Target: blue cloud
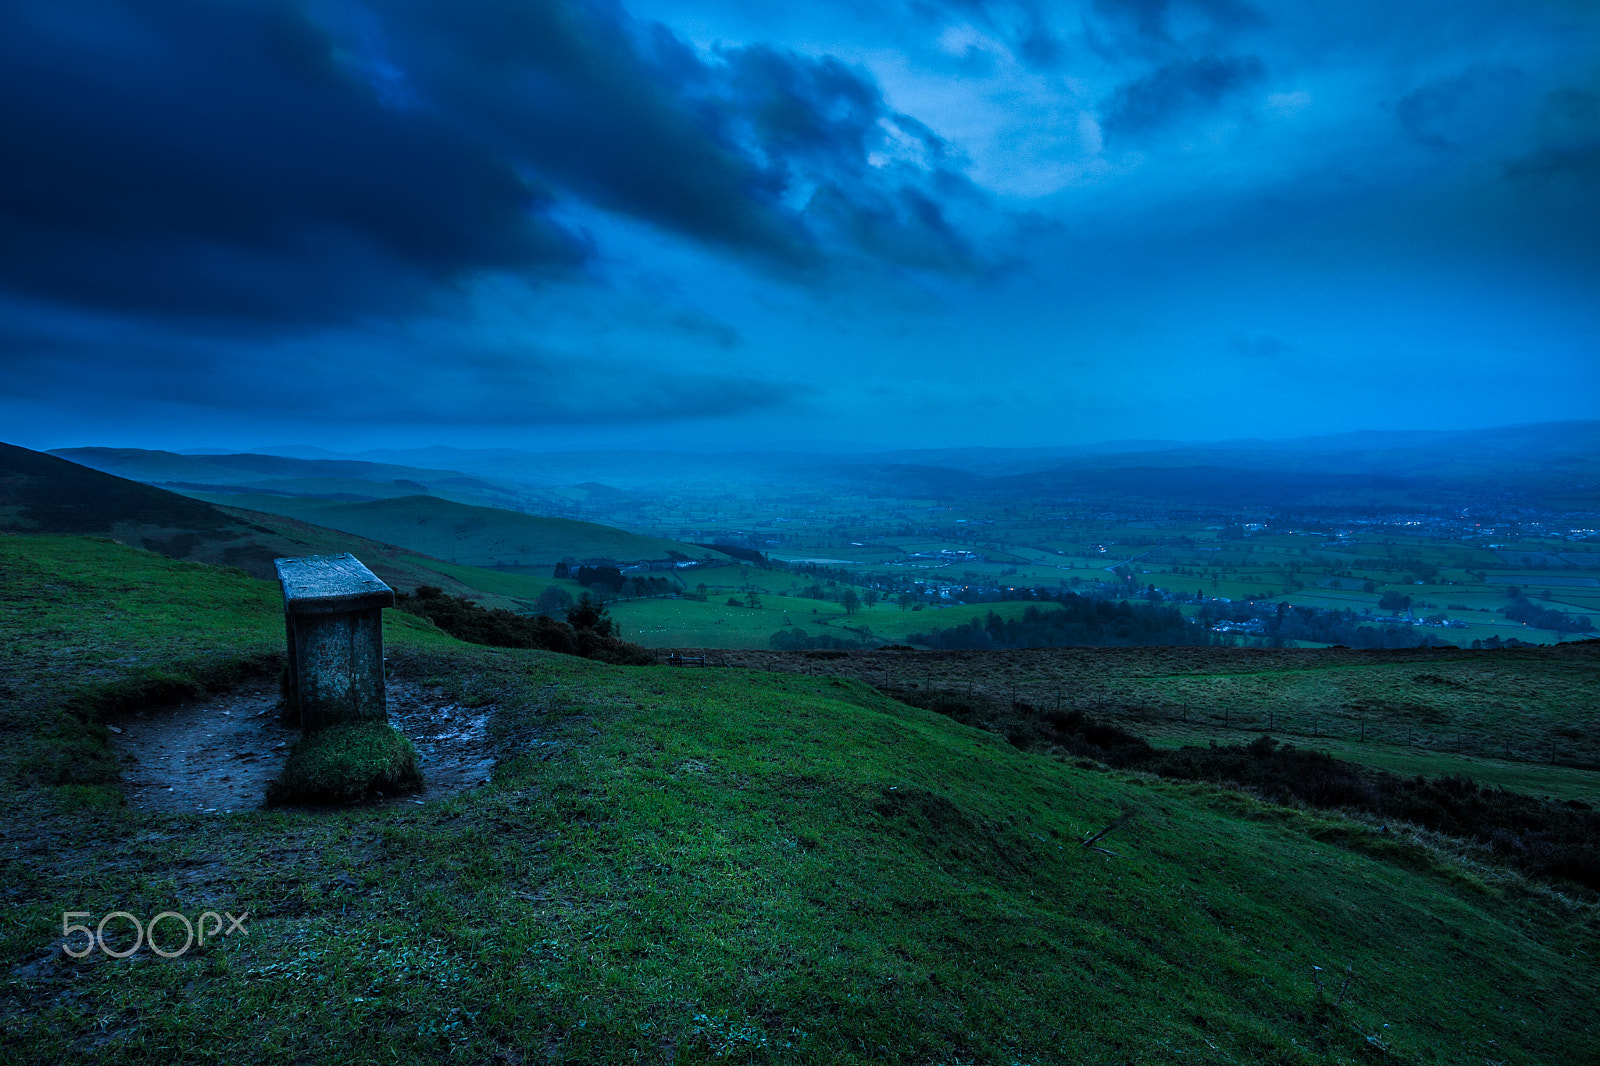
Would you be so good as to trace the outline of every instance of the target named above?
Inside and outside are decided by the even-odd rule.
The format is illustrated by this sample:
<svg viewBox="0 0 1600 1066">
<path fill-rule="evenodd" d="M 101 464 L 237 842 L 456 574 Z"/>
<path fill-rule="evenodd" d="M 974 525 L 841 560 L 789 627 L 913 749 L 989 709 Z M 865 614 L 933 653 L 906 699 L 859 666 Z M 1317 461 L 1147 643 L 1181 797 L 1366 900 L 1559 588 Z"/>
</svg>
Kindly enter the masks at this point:
<svg viewBox="0 0 1600 1066">
<path fill-rule="evenodd" d="M 1521 71 L 1508 65 L 1475 64 L 1458 74 L 1434 80 L 1408 93 L 1395 106 L 1396 117 L 1405 133 L 1417 143 L 1436 149 L 1459 149 L 1502 126 L 1523 76 Z"/>
<path fill-rule="evenodd" d="M 230 318 L 294 325 L 413 310 L 434 293 L 485 270 L 570 276 L 594 266 L 593 237 L 561 220 L 564 201 L 597 206 L 803 277 L 820 276 L 840 255 L 908 261 L 900 247 L 943 241 L 942 251 L 914 257 L 926 269 L 964 269 L 971 252 L 940 205 L 940 170 L 952 166 L 938 138 L 914 120 L 893 114 L 868 74 L 837 61 L 758 44 L 702 58 L 662 25 L 631 20 L 615 3 L 398 0 L 376 7 L 246 0 L 224 6 L 203 0 L 62 0 L 0 9 L 0 129 L 13 164 L 0 169 L 0 286 L 71 304 L 138 313 Z M 873 205 L 874 225 L 816 226 L 831 215 L 803 210 L 812 187 L 828 187 Z M 920 143 L 927 167 L 888 169 L 868 162 L 894 136 Z"/>
<path fill-rule="evenodd" d="M 1168 127 L 1189 116 L 1213 110 L 1228 97 L 1240 94 L 1261 80 L 1266 72 L 1262 59 L 1252 55 L 1225 57 L 1209 55 L 1194 60 L 1184 59 L 1171 61 L 1142 77 L 1119 85 L 1100 105 L 1101 126 L 1109 142 L 1132 140 Z"/>
</svg>

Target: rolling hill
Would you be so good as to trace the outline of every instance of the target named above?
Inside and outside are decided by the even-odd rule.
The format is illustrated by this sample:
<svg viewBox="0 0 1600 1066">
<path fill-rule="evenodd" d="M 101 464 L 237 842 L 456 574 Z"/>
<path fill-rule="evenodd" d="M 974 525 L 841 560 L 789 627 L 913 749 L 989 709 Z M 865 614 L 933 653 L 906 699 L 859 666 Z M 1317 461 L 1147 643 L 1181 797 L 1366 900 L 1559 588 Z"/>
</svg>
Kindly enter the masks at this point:
<svg viewBox="0 0 1600 1066">
<path fill-rule="evenodd" d="M 534 516 L 501 509 L 468 505 L 419 494 L 377 501 L 351 502 L 254 495 L 227 497 L 197 495 L 199 499 L 294 518 L 400 546 L 450 561 L 481 566 L 551 566 L 569 556 L 583 563 L 629 564 L 652 560 L 666 560 L 674 553 L 687 558 L 719 558 L 704 547 L 630 533 L 616 528 L 572 519 Z"/>
<path fill-rule="evenodd" d="M 430 584 L 496 606 L 525 606 L 548 582 L 447 562 L 410 547 L 284 515 L 230 506 L 245 497 L 227 495 L 223 506 L 94 470 L 51 455 L 0 443 L 0 532 L 89 534 L 102 536 L 177 559 L 236 567 L 257 578 L 275 579 L 274 557 L 352 552 L 389 585 L 402 590 Z M 496 530 L 516 529 L 559 559 L 566 555 L 586 557 L 614 550 L 619 558 L 661 558 L 679 546 L 588 523 L 528 516 L 434 500 L 424 504 L 383 501 L 362 515 L 362 527 L 405 533 L 411 524 L 422 530 L 435 522 L 433 541 L 446 548 L 459 548 L 455 526 L 465 526 L 469 544 L 491 542 Z M 261 502 L 283 505 L 283 497 L 260 497 Z"/>
<path fill-rule="evenodd" d="M 474 477 L 560 502 L 563 485 L 599 481 L 637 494 L 672 491 L 704 496 L 734 490 L 756 495 L 777 491 L 830 493 L 845 491 L 974 502 L 1136 501 L 1142 505 L 1190 507 L 1281 506 L 1432 507 L 1500 497 L 1555 510 L 1600 511 L 1600 421 L 1577 421 L 1445 431 L 1369 431 L 1283 440 L 1133 441 L 1042 448 L 950 448 L 819 454 L 760 452 L 713 454 L 660 451 L 534 453 L 503 449 L 477 451 L 442 448 L 365 453 L 361 458 L 320 461 L 414 471 L 426 463 L 448 465 Z M 322 476 L 305 466 L 295 477 Z M 455 498 L 430 486 L 431 495 Z"/>
<path fill-rule="evenodd" d="M 48 454 L 97 470 L 179 492 L 224 494 L 245 493 L 343 500 L 370 500 L 425 493 L 462 503 L 504 507 L 524 506 L 542 501 L 546 497 L 528 488 L 453 471 L 350 459 L 306 459 L 254 453 L 192 455 L 153 450 L 85 447 L 56 450 Z"/>
</svg>

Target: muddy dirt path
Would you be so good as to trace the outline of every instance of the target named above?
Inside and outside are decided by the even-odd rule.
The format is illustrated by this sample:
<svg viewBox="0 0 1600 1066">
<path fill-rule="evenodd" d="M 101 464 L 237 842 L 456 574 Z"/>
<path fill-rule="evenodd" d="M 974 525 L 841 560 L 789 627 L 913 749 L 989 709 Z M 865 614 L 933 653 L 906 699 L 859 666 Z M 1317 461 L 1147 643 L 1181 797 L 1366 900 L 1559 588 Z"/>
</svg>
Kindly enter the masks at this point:
<svg viewBox="0 0 1600 1066">
<path fill-rule="evenodd" d="M 112 740 L 122 764 L 126 802 L 138 809 L 173 812 L 221 813 L 262 807 L 268 783 L 276 776 L 300 730 L 278 723 L 276 683 L 261 678 L 220 693 L 166 708 L 151 708 L 111 720 Z M 466 708 L 447 699 L 440 690 L 405 681 L 390 680 L 387 689 L 390 723 L 414 742 L 427 787 L 423 793 L 385 798 L 383 802 L 425 802 L 468 789 L 489 779 L 495 764 L 485 727 L 492 708 Z"/>
</svg>

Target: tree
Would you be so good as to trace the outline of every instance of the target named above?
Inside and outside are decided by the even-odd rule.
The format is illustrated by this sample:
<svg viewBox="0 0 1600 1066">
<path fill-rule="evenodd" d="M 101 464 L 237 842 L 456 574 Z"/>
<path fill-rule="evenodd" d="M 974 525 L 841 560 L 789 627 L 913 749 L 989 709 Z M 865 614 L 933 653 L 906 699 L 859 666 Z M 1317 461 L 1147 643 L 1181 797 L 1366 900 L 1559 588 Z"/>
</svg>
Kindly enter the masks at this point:
<svg viewBox="0 0 1600 1066">
<path fill-rule="evenodd" d="M 615 592 L 619 592 L 627 579 L 616 566 L 601 566 L 580 566 L 572 573 L 572 577 L 582 585 L 589 587 L 601 584 Z"/>
<path fill-rule="evenodd" d="M 752 589 L 746 593 L 746 604 L 753 609 L 758 608 L 762 605 L 757 592 Z"/>
<path fill-rule="evenodd" d="M 566 612 L 566 621 L 576 630 L 589 630 L 602 637 L 609 637 L 615 635 L 615 623 L 604 604 L 593 599 L 589 593 L 584 593 Z"/>
<path fill-rule="evenodd" d="M 549 586 L 540 594 L 535 603 L 538 614 L 554 617 L 573 603 L 573 597 L 565 590 L 556 586 Z"/>
<path fill-rule="evenodd" d="M 913 596 L 909 593 L 903 592 L 898 596 L 897 601 L 900 610 L 904 611 L 909 609 L 913 601 Z"/>
<path fill-rule="evenodd" d="M 859 609 L 861 605 L 861 601 L 859 596 L 854 589 L 847 589 L 841 598 L 841 602 L 847 615 L 854 615 Z"/>
<path fill-rule="evenodd" d="M 1413 601 L 1411 597 L 1402 594 L 1397 591 L 1392 590 L 1384 592 L 1379 601 L 1379 606 L 1381 610 L 1397 612 L 1410 609 Z"/>
</svg>

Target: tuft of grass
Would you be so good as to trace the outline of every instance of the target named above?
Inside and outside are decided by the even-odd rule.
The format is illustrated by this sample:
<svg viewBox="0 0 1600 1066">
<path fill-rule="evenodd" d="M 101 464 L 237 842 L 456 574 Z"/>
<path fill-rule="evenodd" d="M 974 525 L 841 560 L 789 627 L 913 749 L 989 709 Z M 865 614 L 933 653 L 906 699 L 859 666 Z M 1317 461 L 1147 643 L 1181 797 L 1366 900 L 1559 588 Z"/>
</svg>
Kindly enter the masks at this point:
<svg viewBox="0 0 1600 1066">
<path fill-rule="evenodd" d="M 398 794 L 421 790 L 424 780 L 417 766 L 417 752 L 411 741 L 385 722 L 362 721 L 333 725 L 306 735 L 294 745 L 278 778 L 269 785 L 267 802 L 278 805 L 296 802 L 349 802 L 373 793 Z"/>
</svg>

